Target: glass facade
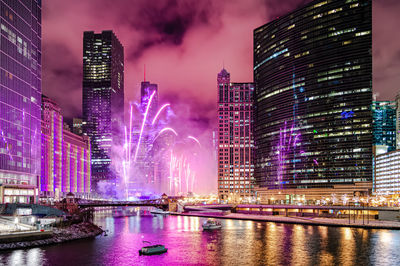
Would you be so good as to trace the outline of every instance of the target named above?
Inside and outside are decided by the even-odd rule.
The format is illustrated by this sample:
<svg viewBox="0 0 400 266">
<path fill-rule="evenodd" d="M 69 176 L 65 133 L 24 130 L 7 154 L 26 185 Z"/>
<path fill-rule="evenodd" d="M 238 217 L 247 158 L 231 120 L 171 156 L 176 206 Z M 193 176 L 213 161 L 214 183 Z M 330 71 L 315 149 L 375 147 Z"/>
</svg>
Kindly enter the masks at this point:
<svg viewBox="0 0 400 266">
<path fill-rule="evenodd" d="M 393 101 L 374 101 L 372 105 L 373 127 L 373 145 L 382 145 L 387 147 L 387 151 L 392 151 L 396 149 L 396 103 Z"/>
<path fill-rule="evenodd" d="M 376 168 L 374 186 L 374 192 L 378 195 L 400 195 L 400 163 L 399 165 L 400 157 L 400 150 L 396 150 L 394 151 L 376 156 Z"/>
<path fill-rule="evenodd" d="M 90 137 L 92 152 L 92 159 L 91 164 L 93 181 L 113 179 L 117 176 L 111 166 L 111 149 L 118 139 L 123 140 L 124 104 L 124 52 L 123 47 L 115 35 L 112 31 L 104 31 L 96 35 L 94 32 L 84 32 L 83 43 L 83 120 L 85 124 L 83 127 L 83 132 Z"/>
<path fill-rule="evenodd" d="M 9 186 L 16 186 L 35 187 L 40 173 L 40 143 L 41 111 L 41 1 L 28 1 L 0 0 L 0 10 L 1 14 L 0 69 L 0 182 L 3 188 Z M 2 197 L 1 201 L 12 202 L 17 201 L 28 202 L 32 201 L 32 194 L 16 198 Z"/>
<path fill-rule="evenodd" d="M 357 182 L 372 182 L 372 117 L 371 113 L 372 95 L 372 35 L 372 0 L 349 0 L 343 1 L 319 0 L 314 1 L 287 15 L 277 19 L 254 30 L 254 78 L 256 86 L 255 93 L 255 177 L 257 185 L 271 189 L 286 189 L 331 188 L 338 184 L 353 184 Z"/>
<path fill-rule="evenodd" d="M 230 75 L 224 68 L 218 75 L 217 81 L 218 85 L 218 177 L 218 192 L 220 200 L 229 201 L 251 200 L 249 199 L 254 196 L 254 179 L 253 175 L 254 167 L 252 158 L 254 145 L 252 132 L 253 122 L 253 99 L 254 87 L 253 83 L 230 83 Z"/>
</svg>

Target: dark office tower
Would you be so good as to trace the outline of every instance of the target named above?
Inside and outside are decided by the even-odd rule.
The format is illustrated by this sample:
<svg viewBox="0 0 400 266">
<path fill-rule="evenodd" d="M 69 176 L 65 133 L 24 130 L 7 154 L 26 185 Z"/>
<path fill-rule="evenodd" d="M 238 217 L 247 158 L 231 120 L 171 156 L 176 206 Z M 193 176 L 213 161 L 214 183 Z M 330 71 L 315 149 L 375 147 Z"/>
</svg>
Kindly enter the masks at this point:
<svg viewBox="0 0 400 266">
<path fill-rule="evenodd" d="M 256 84 L 255 97 L 255 176 L 257 184 L 266 190 L 295 189 L 286 196 L 297 194 L 306 195 L 311 188 L 319 189 L 321 193 L 342 185 L 350 189 L 362 184 L 366 186 L 372 181 L 372 121 L 371 110 L 372 98 L 371 85 L 372 81 L 371 28 L 372 0 L 350 0 L 346 1 L 326 0 L 317 0 L 254 30 L 254 80 Z"/>
<path fill-rule="evenodd" d="M 104 31 L 96 35 L 94 32 L 84 32 L 83 47 L 83 119 L 86 124 L 84 127 L 84 133 L 90 136 L 92 152 L 92 179 L 95 183 L 101 180 L 114 179 L 115 173 L 111 168 L 111 149 L 113 144 L 115 145 L 118 140 L 123 138 L 122 126 L 124 114 L 124 52 L 123 47 L 115 35 L 112 31 Z"/>
<path fill-rule="evenodd" d="M 392 101 L 374 101 L 372 105 L 373 127 L 373 144 L 377 149 L 378 153 L 390 152 L 396 149 L 396 102 Z"/>
<path fill-rule="evenodd" d="M 41 122 L 41 1 L 31 0 L 33 1 L 0 0 L 1 32 L 0 57 L 0 149 L 0 203 L 20 202 L 24 203 L 35 202 L 35 192 L 40 174 Z"/>
<path fill-rule="evenodd" d="M 217 77 L 218 99 L 218 183 L 218 193 L 220 201 L 229 202 L 238 202 L 245 201 L 249 202 L 253 199 L 254 193 L 254 179 L 253 174 L 254 168 L 252 156 L 254 145 L 252 130 L 253 124 L 253 99 L 254 87 L 253 83 L 231 83 L 230 78 L 230 74 L 223 68 Z"/>
</svg>

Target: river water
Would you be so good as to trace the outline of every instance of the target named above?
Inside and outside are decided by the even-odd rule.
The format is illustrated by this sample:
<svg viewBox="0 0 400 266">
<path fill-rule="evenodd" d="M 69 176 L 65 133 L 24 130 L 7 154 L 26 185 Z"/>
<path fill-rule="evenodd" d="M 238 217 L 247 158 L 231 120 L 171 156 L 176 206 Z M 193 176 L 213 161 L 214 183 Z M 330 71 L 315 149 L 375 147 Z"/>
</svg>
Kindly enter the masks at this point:
<svg viewBox="0 0 400 266">
<path fill-rule="evenodd" d="M 94 239 L 74 241 L 57 245 L 29 249 L 0 252 L 0 265 L 69 265 L 73 266 L 84 265 L 231 265 L 383 265 L 400 265 L 400 231 L 390 230 L 379 230 L 284 224 L 275 223 L 233 220 L 221 220 L 223 229 L 212 232 L 203 232 L 201 226 L 205 218 L 177 216 L 155 216 L 148 214 L 143 214 L 129 217 L 113 218 L 109 211 L 96 213 L 95 222 L 104 229 L 108 230 L 108 236 L 99 236 Z M 142 240 L 164 244 L 168 249 L 167 253 L 154 256 L 139 256 L 138 251 L 143 245 Z"/>
</svg>

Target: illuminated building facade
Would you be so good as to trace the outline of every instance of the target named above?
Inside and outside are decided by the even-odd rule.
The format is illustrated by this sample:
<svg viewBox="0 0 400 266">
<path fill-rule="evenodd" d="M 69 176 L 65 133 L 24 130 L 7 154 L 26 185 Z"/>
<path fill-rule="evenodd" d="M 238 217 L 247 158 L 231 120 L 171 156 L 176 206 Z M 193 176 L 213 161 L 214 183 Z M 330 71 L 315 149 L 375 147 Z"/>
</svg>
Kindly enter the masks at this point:
<svg viewBox="0 0 400 266">
<path fill-rule="evenodd" d="M 258 195 L 280 192 L 285 198 L 289 188 L 295 194 L 296 189 L 306 192 L 311 189 L 326 190 L 342 185 L 357 190 L 356 184 L 360 183 L 372 186 L 372 118 L 371 114 L 372 94 L 372 25 L 372 0 L 354 0 L 346 1 L 319 0 L 313 1 L 301 8 L 254 30 L 254 78 L 256 86 L 255 93 L 255 179 L 259 188 Z"/>
<path fill-rule="evenodd" d="M 375 163 L 376 168 L 375 169 L 374 192 L 378 195 L 395 195 L 400 196 L 400 150 L 396 150 L 391 152 L 390 152 L 376 156 Z"/>
<path fill-rule="evenodd" d="M 112 168 L 111 155 L 112 145 L 119 145 L 118 140 L 123 140 L 123 133 L 120 128 L 123 128 L 124 106 L 124 52 L 123 47 L 115 35 L 112 31 L 104 31 L 98 34 L 91 31 L 84 32 L 83 43 L 83 119 L 86 123 L 83 129 L 84 134 L 90 137 L 92 152 L 92 176 L 95 183 L 101 180 L 110 180 L 114 183 L 116 176 Z"/>
<path fill-rule="evenodd" d="M 41 131 L 42 135 L 41 148 L 42 152 L 41 159 L 41 174 L 39 186 L 41 195 L 57 199 L 61 197 L 65 197 L 67 193 L 72 192 L 79 197 L 84 197 L 89 195 L 91 187 L 90 150 L 90 146 L 89 137 L 77 135 L 67 130 L 63 129 L 63 118 L 60 112 L 60 107 L 52 100 L 44 96 L 42 98 L 42 127 Z"/>
<path fill-rule="evenodd" d="M 384 146 L 387 153 L 396 149 L 396 103 L 393 101 L 374 101 L 372 104 L 373 128 L 373 146 Z"/>
<path fill-rule="evenodd" d="M 0 203 L 8 203 L 12 202 L 31 203 L 35 202 L 37 182 L 40 174 L 40 126 L 41 116 L 40 112 L 41 104 L 41 1 L 34 0 L 30 1 L 22 1 L 0 0 L 1 9 L 0 18 L 1 34 L 0 57 L 0 187 Z"/>
<path fill-rule="evenodd" d="M 396 140 L 396 149 L 400 149 L 400 93 L 396 95 L 396 100 L 395 98 L 396 106 Z"/>
<path fill-rule="evenodd" d="M 254 194 L 254 184 L 252 156 L 254 147 L 252 130 L 253 124 L 253 97 L 254 87 L 253 83 L 230 83 L 230 75 L 224 68 L 217 76 L 218 90 L 218 172 L 218 192 L 220 201 L 232 201 L 249 200 Z"/>
</svg>

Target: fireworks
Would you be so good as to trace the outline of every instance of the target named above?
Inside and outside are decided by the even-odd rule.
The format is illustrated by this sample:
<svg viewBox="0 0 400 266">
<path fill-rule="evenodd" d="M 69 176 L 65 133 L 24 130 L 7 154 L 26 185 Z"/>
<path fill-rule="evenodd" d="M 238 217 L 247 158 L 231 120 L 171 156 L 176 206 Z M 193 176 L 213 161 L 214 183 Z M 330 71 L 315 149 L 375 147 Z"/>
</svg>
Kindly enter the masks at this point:
<svg viewBox="0 0 400 266">
<path fill-rule="evenodd" d="M 155 194 L 165 192 L 169 195 L 181 195 L 189 192 L 193 192 L 196 174 L 190 162 L 192 158 L 188 152 L 192 149 L 179 150 L 176 145 L 178 143 L 181 149 L 182 143 L 187 145 L 189 143 L 182 140 L 189 139 L 196 143 L 196 149 L 201 148 L 200 142 L 196 137 L 190 136 L 183 138 L 178 138 L 178 132 L 173 128 L 166 126 L 168 121 L 160 120 L 160 115 L 168 108 L 170 108 L 170 104 L 164 104 L 155 114 L 154 118 L 150 117 L 150 110 L 155 92 L 153 92 L 144 108 L 140 109 L 143 113 L 136 117 L 142 117 L 141 121 L 136 123 L 141 125 L 138 133 L 138 126 L 134 126 L 135 123 L 133 119 L 134 112 L 132 104 L 130 110 L 129 127 L 124 126 L 124 141 L 121 166 L 122 170 L 123 181 L 125 189 L 125 199 L 133 195 L 128 190 L 138 191 L 143 190 Z M 166 169 L 165 173 L 160 170 Z M 134 154 L 132 159 L 133 150 Z M 155 176 L 157 171 L 157 177 Z"/>
</svg>

